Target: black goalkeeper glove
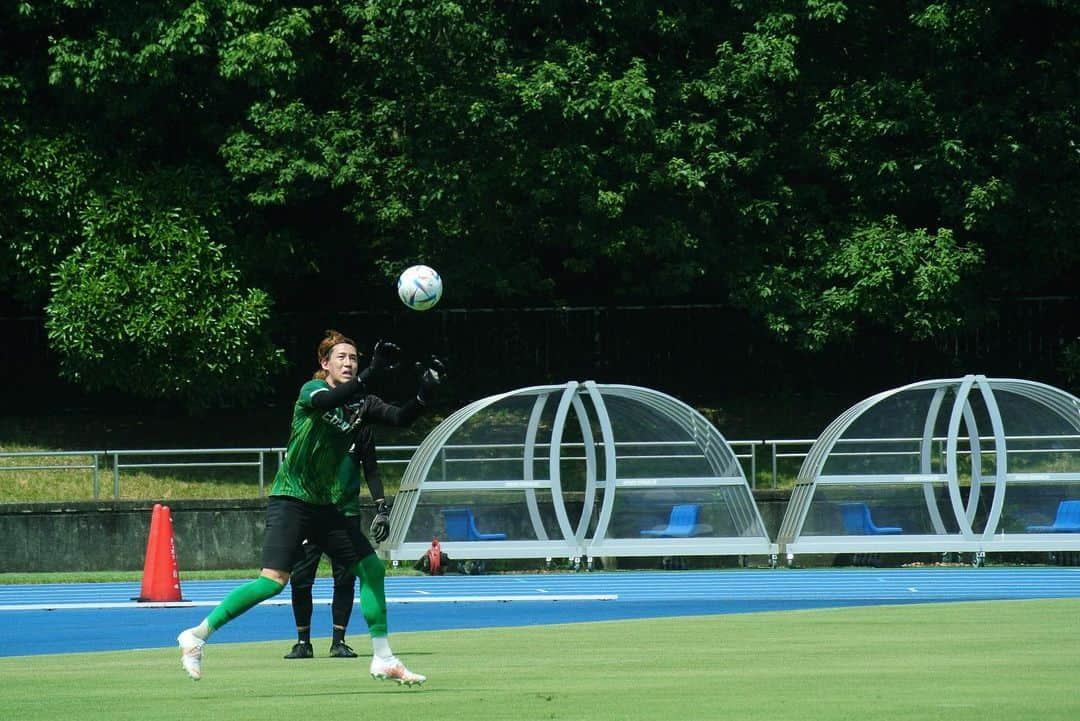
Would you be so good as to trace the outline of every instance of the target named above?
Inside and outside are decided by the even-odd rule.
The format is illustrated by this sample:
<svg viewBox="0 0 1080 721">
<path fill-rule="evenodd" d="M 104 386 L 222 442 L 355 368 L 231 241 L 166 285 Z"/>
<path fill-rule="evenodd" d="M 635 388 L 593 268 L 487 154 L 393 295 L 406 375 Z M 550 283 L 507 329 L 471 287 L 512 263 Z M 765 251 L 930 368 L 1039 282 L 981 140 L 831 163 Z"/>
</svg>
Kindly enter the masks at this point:
<svg viewBox="0 0 1080 721">
<path fill-rule="evenodd" d="M 437 357 L 431 356 L 427 364 L 417 362 L 416 367 L 419 374 L 419 384 L 417 396 L 421 403 L 426 403 L 445 379 L 447 371 L 444 363 Z"/>
<path fill-rule="evenodd" d="M 389 537 L 390 531 L 390 507 L 384 499 L 376 500 L 375 515 L 370 527 L 370 534 L 373 540 L 377 543 L 381 543 Z"/>
<path fill-rule="evenodd" d="M 362 383 L 373 377 L 385 374 L 396 370 L 399 364 L 398 359 L 400 348 L 393 342 L 380 340 L 375 345 L 369 365 L 358 374 L 358 380 Z"/>
<path fill-rule="evenodd" d="M 380 340 L 376 344 L 373 351 L 370 367 L 373 373 L 378 374 L 395 370 L 398 366 L 398 356 L 400 352 L 400 348 L 393 342 Z"/>
</svg>

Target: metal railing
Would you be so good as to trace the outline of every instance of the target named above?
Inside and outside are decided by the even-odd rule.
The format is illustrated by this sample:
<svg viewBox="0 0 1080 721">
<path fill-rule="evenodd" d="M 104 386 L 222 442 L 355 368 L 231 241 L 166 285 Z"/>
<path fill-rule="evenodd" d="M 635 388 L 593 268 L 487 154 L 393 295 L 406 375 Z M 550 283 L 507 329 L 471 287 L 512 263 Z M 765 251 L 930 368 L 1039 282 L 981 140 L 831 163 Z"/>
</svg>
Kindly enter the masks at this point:
<svg viewBox="0 0 1080 721">
<path fill-rule="evenodd" d="M 266 454 L 276 454 L 279 463 L 285 449 L 273 448 L 244 448 L 210 449 L 156 449 L 132 451 L 113 450 L 108 452 L 112 460 L 114 498 L 120 498 L 120 471 L 126 469 L 168 469 L 257 467 L 259 496 L 265 495 L 266 462 Z M 188 462 L 164 461 L 136 463 L 122 460 L 128 457 L 162 457 L 179 455 L 228 456 L 253 456 L 253 460 L 225 460 Z"/>
<path fill-rule="evenodd" d="M 771 487 L 776 488 L 778 484 L 779 472 L 779 464 L 782 459 L 805 459 L 805 458 L 816 439 L 766 439 L 762 443 L 769 451 L 771 462 Z M 798 450 L 784 450 L 784 449 L 793 448 Z"/>
<path fill-rule="evenodd" d="M 93 451 L 38 451 L 0 452 L 0 459 L 14 458 L 19 459 L 90 457 L 91 461 L 87 463 L 77 463 L 27 464 L 17 461 L 15 465 L 0 464 L 0 471 L 27 471 L 90 470 L 92 474 L 93 497 L 98 499 L 100 492 L 100 475 L 101 461 L 107 451 L 91 450 Z"/>
<path fill-rule="evenodd" d="M 134 470 L 252 468 L 256 474 L 259 497 L 265 496 L 267 480 L 280 464 L 286 449 L 282 447 L 247 448 L 150 449 L 0 452 L 0 471 L 89 471 L 92 479 L 92 497 L 96 500 L 101 497 L 101 478 L 103 471 L 111 471 L 113 500 L 121 497 L 121 471 Z M 764 439 L 727 441 L 742 465 L 751 488 L 757 489 L 758 456 L 761 448 L 767 452 L 770 488 L 777 488 L 783 472 L 781 464 L 801 465 L 816 439 Z M 385 445 L 377 448 L 378 462 L 384 465 L 407 466 L 418 445 Z M 919 439 L 893 438 L 841 439 L 841 443 L 879 443 L 915 441 Z M 1010 453 L 1080 452 L 1073 448 L 1036 449 L 1010 449 Z M 508 444 L 446 446 L 443 450 L 456 451 L 467 449 L 504 447 Z M 864 455 L 917 455 L 917 451 L 877 451 Z M 84 463 L 42 462 L 46 459 L 71 459 L 77 457 L 88 458 Z M 1008 440 L 1047 440 L 1045 436 L 1014 436 Z M 1063 440 L 1080 440 L 1077 436 L 1053 436 Z M 982 447 L 983 455 L 993 453 L 992 449 Z M 443 464 L 456 462 L 443 456 Z M 7 459 L 15 459 L 15 464 L 9 464 Z M 190 457 L 197 460 L 178 460 Z"/>
<path fill-rule="evenodd" d="M 242 448 L 117 449 L 112 450 L 0 452 L 0 471 L 90 471 L 92 476 L 92 499 L 99 500 L 102 496 L 101 479 L 104 472 L 112 472 L 112 499 L 121 499 L 122 472 L 137 470 L 169 470 L 251 468 L 256 475 L 258 497 L 266 496 L 267 482 L 280 464 L 285 452 L 283 447 L 249 447 Z M 757 448 L 767 443 L 762 441 L 729 441 L 736 456 L 744 466 L 750 485 L 755 487 L 757 470 Z M 378 460 L 381 465 L 402 466 L 408 465 L 417 445 L 386 445 L 377 448 Z M 73 457 L 88 458 L 86 463 L 49 463 L 43 459 L 68 458 Z M 445 451 L 461 450 L 464 446 L 446 446 Z M 777 479 L 774 460 L 773 488 Z M 16 464 L 9 464 L 6 459 L 17 459 Z M 39 462 L 23 462 L 25 458 Z M 444 456 L 444 463 L 453 461 Z"/>
</svg>

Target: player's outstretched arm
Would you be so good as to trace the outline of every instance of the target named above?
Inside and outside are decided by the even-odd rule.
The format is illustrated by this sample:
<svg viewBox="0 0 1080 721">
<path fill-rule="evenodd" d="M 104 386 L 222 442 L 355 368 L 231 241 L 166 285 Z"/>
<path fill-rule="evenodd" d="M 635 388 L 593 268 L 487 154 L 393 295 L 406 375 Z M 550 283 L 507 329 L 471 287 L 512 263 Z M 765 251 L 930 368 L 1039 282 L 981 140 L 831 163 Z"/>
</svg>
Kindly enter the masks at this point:
<svg viewBox="0 0 1080 721">
<path fill-rule="evenodd" d="M 374 423 L 397 427 L 406 427 L 418 418 L 428 400 L 432 398 L 436 389 L 443 381 L 446 376 L 445 364 L 433 355 L 427 363 L 416 363 L 419 376 L 418 390 L 415 397 L 400 407 L 386 402 L 376 396 L 369 395 L 365 401 L 364 422 Z"/>
<path fill-rule="evenodd" d="M 357 375 L 357 380 L 364 384 L 370 378 L 392 372 L 398 368 L 399 364 L 400 348 L 392 342 L 381 340 L 375 344 L 370 364 Z"/>
<path fill-rule="evenodd" d="M 398 366 L 398 357 L 401 349 L 394 343 L 387 341 L 378 341 L 375 346 L 370 364 L 363 370 L 347 382 L 342 383 L 327 390 L 314 393 L 311 397 L 311 406 L 319 410 L 327 410 L 345 405 L 356 398 L 366 394 L 366 382 L 373 377 L 394 371 Z"/>
</svg>

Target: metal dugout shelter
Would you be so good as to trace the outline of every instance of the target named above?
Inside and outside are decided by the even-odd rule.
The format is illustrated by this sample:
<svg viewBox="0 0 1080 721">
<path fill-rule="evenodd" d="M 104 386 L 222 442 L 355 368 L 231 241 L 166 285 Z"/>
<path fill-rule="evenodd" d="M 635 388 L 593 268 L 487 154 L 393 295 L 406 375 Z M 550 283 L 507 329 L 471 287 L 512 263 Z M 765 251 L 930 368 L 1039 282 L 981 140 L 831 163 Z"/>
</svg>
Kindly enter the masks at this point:
<svg viewBox="0 0 1080 721">
<path fill-rule="evenodd" d="M 1080 507 L 1068 501 L 1080 499 L 1080 399 L 1060 389 L 1033 381 L 969 375 L 959 378 L 922 381 L 871 396 L 839 415 L 813 444 L 801 468 L 776 541 L 789 560 L 799 553 L 972 552 L 979 563 L 987 551 L 1080 551 L 1080 524 L 1061 523 L 1061 517 Z"/>
<path fill-rule="evenodd" d="M 450 415 L 423 440 L 407 467 L 391 513 L 391 535 L 381 554 L 394 560 L 416 561 L 436 538 L 451 559 L 564 558 L 575 560 L 605 556 L 729 555 L 775 554 L 738 458 L 718 430 L 695 410 L 671 396 L 646 388 L 572 381 L 565 384 L 527 387 L 475 401 Z"/>
</svg>

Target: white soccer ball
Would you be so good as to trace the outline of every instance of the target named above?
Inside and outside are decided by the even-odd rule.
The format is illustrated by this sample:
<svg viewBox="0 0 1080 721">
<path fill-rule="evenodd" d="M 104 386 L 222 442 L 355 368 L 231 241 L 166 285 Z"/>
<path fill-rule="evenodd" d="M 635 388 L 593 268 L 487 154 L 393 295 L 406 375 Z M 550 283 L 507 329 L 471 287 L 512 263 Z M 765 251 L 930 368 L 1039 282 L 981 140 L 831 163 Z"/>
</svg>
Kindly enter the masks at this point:
<svg viewBox="0 0 1080 721">
<path fill-rule="evenodd" d="M 442 295 L 443 287 L 441 278 L 435 270 L 425 265 L 414 265 L 404 270 L 399 277 L 397 284 L 397 289 L 399 297 L 404 304 L 411 309 L 421 311 L 430 309 L 438 303 Z"/>
</svg>

